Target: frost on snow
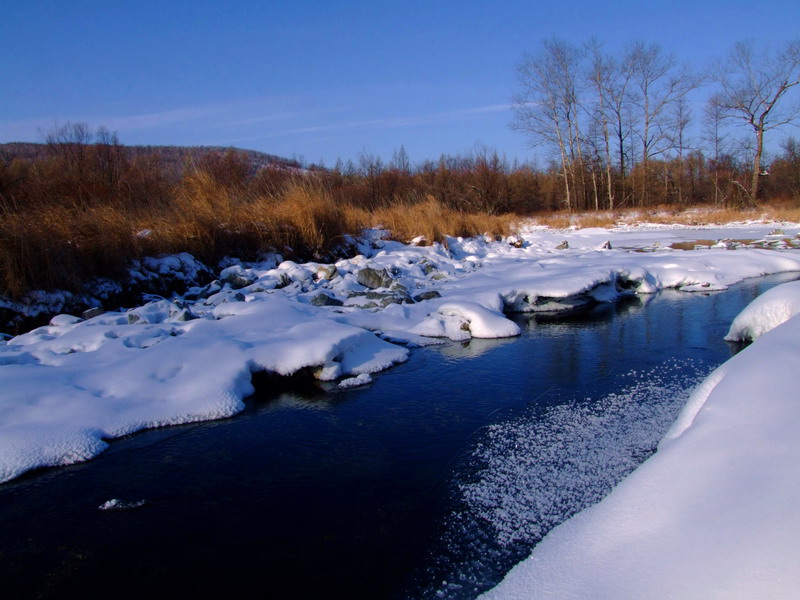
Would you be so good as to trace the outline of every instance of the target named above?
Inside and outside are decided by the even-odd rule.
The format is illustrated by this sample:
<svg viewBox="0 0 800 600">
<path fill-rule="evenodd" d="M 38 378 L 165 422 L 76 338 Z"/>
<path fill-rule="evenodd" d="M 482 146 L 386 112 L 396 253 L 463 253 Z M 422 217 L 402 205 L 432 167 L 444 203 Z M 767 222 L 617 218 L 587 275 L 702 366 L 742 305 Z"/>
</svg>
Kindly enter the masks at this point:
<svg viewBox="0 0 800 600">
<path fill-rule="evenodd" d="M 679 412 L 689 393 L 707 371 L 701 364 L 690 361 L 669 361 L 646 373 L 634 371 L 618 377 L 626 384 L 617 391 L 598 399 L 575 400 L 548 406 L 531 406 L 522 416 L 486 427 L 478 437 L 478 442 L 455 486 L 460 508 L 448 519 L 442 545 L 446 550 L 435 559 L 443 574 L 435 579 L 436 591 L 423 597 L 473 598 L 500 575 L 509 558 L 516 555 L 516 549 L 530 548 L 550 530 L 580 510 L 597 502 L 654 450 L 659 440 Z"/>
<path fill-rule="evenodd" d="M 766 333 L 762 332 L 782 318 L 772 311 L 775 305 L 785 306 L 797 293 L 797 284 L 784 284 L 756 300 L 736 318 L 752 333 L 762 333 L 755 342 L 718 368 L 696 389 L 670 432 L 661 442 L 657 452 L 618 485 L 605 499 L 555 528 L 497 587 L 481 597 L 489 600 L 533 598 L 552 599 L 592 598 L 597 600 L 652 598 L 708 599 L 795 598 L 800 592 L 800 518 L 796 515 L 800 499 L 800 438 L 797 434 L 800 412 L 794 375 L 800 358 L 800 317 L 794 316 Z"/>
<path fill-rule="evenodd" d="M 744 278 L 800 269 L 800 258 L 791 253 L 760 249 L 675 251 L 668 244 L 690 234 L 672 229 L 642 232 L 597 230 L 554 234 L 530 228 L 520 232 L 516 242 L 453 238 L 445 245 L 419 246 L 383 241 L 358 256 L 328 265 L 309 263 L 301 265 L 277 256 L 256 265 L 229 261 L 217 280 L 172 299 L 159 298 L 127 311 L 55 316 L 48 325 L 0 343 L 0 483 L 37 467 L 68 464 L 88 459 L 103 451 L 107 440 L 147 428 L 227 417 L 243 409 L 243 399 L 252 393 L 251 374 L 263 370 L 285 376 L 305 369 L 322 381 L 340 381 L 340 387 L 368 384 L 372 375 L 406 359 L 409 350 L 393 341 L 412 347 L 449 339 L 512 337 L 520 330 L 504 313 L 570 309 L 583 304 L 612 301 L 627 294 L 648 294 L 669 287 L 691 291 L 719 290 Z M 131 272 L 132 277 L 187 277 L 202 267 L 189 255 L 142 260 Z M 761 233 L 747 230 L 741 237 L 758 238 Z M 556 250 L 566 234 L 568 245 Z M 718 236 L 731 237 L 730 229 Z"/>
</svg>

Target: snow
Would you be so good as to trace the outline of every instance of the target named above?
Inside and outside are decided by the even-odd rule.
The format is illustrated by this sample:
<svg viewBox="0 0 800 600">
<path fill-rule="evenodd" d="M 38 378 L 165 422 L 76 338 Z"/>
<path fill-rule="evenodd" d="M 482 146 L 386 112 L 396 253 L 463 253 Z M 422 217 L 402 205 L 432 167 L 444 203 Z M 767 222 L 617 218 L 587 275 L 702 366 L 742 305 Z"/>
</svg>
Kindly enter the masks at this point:
<svg viewBox="0 0 800 600">
<path fill-rule="evenodd" d="M 433 337 L 446 337 L 455 341 L 471 338 L 495 338 L 514 337 L 521 333 L 520 329 L 516 324 L 505 317 L 500 311 L 485 307 L 477 303 L 463 301 L 444 303 L 439 306 L 435 315 L 431 315 L 418 325 L 411 329 L 411 333 Z"/>
<path fill-rule="evenodd" d="M 800 282 L 790 282 L 772 289 L 761 295 L 735 318 L 725 339 L 729 341 L 752 341 L 781 324 L 800 312 Z"/>
<path fill-rule="evenodd" d="M 48 325 L 0 343 L 0 483 L 37 467 L 69 464 L 91 458 L 106 449 L 108 440 L 143 429 L 231 416 L 244 408 L 244 399 L 252 393 L 251 374 L 262 370 L 285 376 L 301 372 L 342 387 L 369 384 L 373 375 L 407 359 L 410 347 L 450 340 L 507 338 L 519 335 L 519 327 L 505 315 L 510 312 L 565 310 L 588 303 L 609 302 L 628 294 L 651 294 L 667 287 L 690 292 L 720 290 L 744 278 L 800 269 L 800 255 L 796 251 L 749 248 L 682 251 L 666 248 L 670 242 L 697 238 L 698 232 L 685 229 L 549 231 L 521 227 L 516 244 L 503 240 L 450 238 L 445 245 L 417 246 L 385 241 L 376 235 L 360 246 L 366 254 L 327 265 L 315 263 L 298 264 L 276 256 L 254 265 L 228 261 L 218 280 L 170 299 L 155 297 L 146 304 L 126 311 L 107 312 L 84 320 L 70 315 L 57 315 Z M 131 269 L 140 279 L 159 275 L 188 282 L 205 267 L 186 254 L 140 261 Z M 374 291 L 359 283 L 359 273 L 366 268 L 386 273 L 392 282 Z M 766 236 L 767 227 L 750 226 L 754 231 L 719 230 L 719 239 L 748 234 L 754 239 Z M 555 250 L 567 238 L 569 249 Z M 330 303 L 318 307 L 321 293 Z"/>
<path fill-rule="evenodd" d="M 459 498 L 458 507 L 447 520 L 441 547 L 458 549 L 458 559 L 444 552 L 439 564 L 445 569 L 437 580 L 435 592 L 421 597 L 475 598 L 487 581 L 496 581 L 499 566 L 516 554 L 514 548 L 531 548 L 548 531 L 582 509 L 599 501 L 650 453 L 675 419 L 693 389 L 709 371 L 702 361 L 670 360 L 645 371 L 637 369 L 616 375 L 615 380 L 621 387 L 600 398 L 577 399 L 553 405 L 533 403 L 520 415 L 488 426 L 480 432 L 468 460 L 472 468 L 459 469 L 454 488 Z"/>
<path fill-rule="evenodd" d="M 347 378 L 340 381 L 337 387 L 341 389 L 345 389 L 355 387 L 366 385 L 372 382 L 372 379 L 370 375 L 365 373 L 363 373 L 353 377 Z"/>
<path fill-rule="evenodd" d="M 554 528 L 526 560 L 516 566 L 496 588 L 481 596 L 486 600 L 513 599 L 594 599 L 679 598 L 683 599 L 794 598 L 800 594 L 800 522 L 796 508 L 800 500 L 800 437 L 797 433 L 800 411 L 793 374 L 800 360 L 800 317 L 788 315 L 800 292 L 797 283 L 787 283 L 758 298 L 733 321 L 743 323 L 737 330 L 759 338 L 712 373 L 693 393 L 673 427 L 662 440 L 656 453 L 621 482 L 605 499 Z"/>
</svg>

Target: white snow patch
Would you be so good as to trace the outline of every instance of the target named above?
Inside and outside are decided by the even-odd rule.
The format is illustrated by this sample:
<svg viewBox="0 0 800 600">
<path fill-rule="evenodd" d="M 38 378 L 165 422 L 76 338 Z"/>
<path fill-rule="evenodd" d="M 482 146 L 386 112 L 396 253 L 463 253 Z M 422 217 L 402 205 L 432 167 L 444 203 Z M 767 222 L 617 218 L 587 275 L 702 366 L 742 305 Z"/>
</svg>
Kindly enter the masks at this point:
<svg viewBox="0 0 800 600">
<path fill-rule="evenodd" d="M 750 303 L 733 321 L 725 339 L 729 341 L 751 341 L 785 322 L 792 317 L 800 312 L 800 281 L 782 284 L 769 290 Z"/>
<path fill-rule="evenodd" d="M 477 338 L 501 338 L 518 336 L 521 332 L 519 326 L 498 311 L 490 309 L 473 302 L 460 301 L 441 304 L 438 309 L 438 314 L 432 315 L 411 330 L 412 333 L 434 337 L 447 337 L 453 340 L 460 340 L 467 339 L 471 336 Z"/>
<path fill-rule="evenodd" d="M 354 377 L 346 378 L 340 381 L 337 388 L 346 389 L 366 385 L 372 382 L 372 378 L 369 374 L 363 373 L 359 375 Z"/>
</svg>

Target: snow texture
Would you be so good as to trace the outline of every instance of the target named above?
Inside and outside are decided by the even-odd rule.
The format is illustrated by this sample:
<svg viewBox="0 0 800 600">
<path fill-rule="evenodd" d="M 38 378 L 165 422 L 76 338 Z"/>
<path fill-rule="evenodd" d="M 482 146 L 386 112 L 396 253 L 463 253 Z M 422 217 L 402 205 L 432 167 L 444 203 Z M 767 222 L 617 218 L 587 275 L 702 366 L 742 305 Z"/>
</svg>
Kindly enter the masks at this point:
<svg viewBox="0 0 800 600">
<path fill-rule="evenodd" d="M 251 374 L 260 370 L 286 376 L 302 371 L 328 382 L 340 380 L 343 386 L 367 384 L 371 375 L 407 359 L 409 349 L 392 342 L 416 346 L 441 339 L 498 338 L 519 335 L 519 328 L 505 313 L 565 310 L 588 303 L 609 302 L 628 294 L 650 294 L 666 287 L 690 291 L 718 290 L 747 277 L 800 270 L 800 257 L 795 250 L 737 249 L 722 247 L 692 251 L 668 250 L 668 244 L 698 234 L 684 229 L 555 232 L 523 227 L 514 243 L 484 238 L 451 238 L 445 245 L 417 246 L 382 240 L 377 234 L 360 246 L 366 254 L 329 264 L 298 264 L 276 255 L 256 265 L 229 260 L 217 280 L 170 299 L 154 297 L 151 302 L 133 309 L 86 316 L 57 315 L 48 325 L 0 343 L 0 483 L 37 467 L 63 465 L 89 459 L 106 449 L 108 440 L 146 428 L 228 417 L 243 409 L 243 400 L 252 393 Z M 185 254 L 138 262 L 131 271 L 132 278 L 168 277 L 189 283 L 202 266 Z M 381 288 L 363 285 L 365 269 L 381 274 Z M 753 239 L 765 235 L 764 227 L 736 233 Z M 733 237 L 733 230 L 704 231 L 703 236 Z M 569 249 L 555 249 L 566 237 Z"/>
<path fill-rule="evenodd" d="M 617 391 L 600 398 L 571 401 L 543 408 L 535 406 L 519 418 L 489 426 L 483 433 L 457 485 L 460 509 L 451 516 L 443 543 L 456 557 L 443 556 L 442 582 L 434 595 L 449 598 L 473 598 L 504 573 L 497 571 L 533 545 L 555 526 L 582 509 L 601 500 L 614 486 L 656 448 L 658 441 L 673 421 L 693 388 L 707 371 L 701 364 L 690 361 L 670 361 L 649 372 L 633 371 L 620 378 L 625 384 Z"/>
<path fill-rule="evenodd" d="M 800 519 L 796 513 L 800 497 L 800 436 L 796 435 L 800 414 L 794 374 L 800 359 L 800 317 L 795 316 L 769 331 L 713 372 L 693 394 L 673 430 L 661 443 L 657 452 L 625 479 L 605 499 L 555 528 L 534 550 L 531 556 L 513 569 L 498 587 L 482 596 L 486 600 L 511 599 L 687 599 L 794 598 L 800 596 Z M 791 285 L 760 304 L 783 303 L 798 287 Z M 774 324 L 775 320 L 767 310 L 747 319 L 747 323 Z"/>
<path fill-rule="evenodd" d="M 800 312 L 800 282 L 789 282 L 769 290 L 757 298 L 735 318 L 725 339 L 729 341 L 752 341 L 781 324 Z"/>
</svg>

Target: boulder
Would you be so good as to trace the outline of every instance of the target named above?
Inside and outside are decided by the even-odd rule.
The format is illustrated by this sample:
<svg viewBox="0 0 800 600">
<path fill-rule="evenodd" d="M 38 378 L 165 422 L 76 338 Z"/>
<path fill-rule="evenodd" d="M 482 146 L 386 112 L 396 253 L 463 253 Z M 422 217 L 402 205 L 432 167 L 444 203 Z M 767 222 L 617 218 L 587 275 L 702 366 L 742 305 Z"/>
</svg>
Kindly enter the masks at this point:
<svg viewBox="0 0 800 600">
<path fill-rule="evenodd" d="M 321 292 L 316 295 L 312 297 L 310 303 L 315 306 L 342 306 L 343 302 L 327 294 Z"/>
<path fill-rule="evenodd" d="M 106 311 L 101 307 L 95 307 L 86 310 L 82 312 L 81 317 L 85 320 L 87 320 L 100 315 L 104 314 Z"/>
<path fill-rule="evenodd" d="M 424 258 L 420 263 L 422 270 L 425 275 L 429 275 L 437 269 L 436 265 Z"/>
<path fill-rule="evenodd" d="M 413 297 L 414 302 L 419 302 L 432 299 L 439 298 L 442 296 L 438 291 L 433 290 L 429 290 L 421 293 Z"/>
<path fill-rule="evenodd" d="M 393 282 L 393 279 L 385 269 L 378 270 L 368 267 L 366 267 L 357 273 L 357 279 L 358 283 L 370 289 L 387 288 L 391 286 Z"/>
<path fill-rule="evenodd" d="M 227 283 L 234 289 L 240 289 L 253 283 L 256 279 L 256 275 L 251 272 L 246 272 L 239 264 L 225 269 L 220 274 L 220 278 L 222 282 Z"/>
<path fill-rule="evenodd" d="M 315 275 L 316 280 L 332 280 L 338 275 L 338 271 L 336 265 L 320 265 L 317 269 Z"/>
<path fill-rule="evenodd" d="M 409 304 L 414 302 L 407 293 L 395 293 L 389 292 L 385 293 L 379 292 L 367 292 L 365 297 L 369 300 L 378 301 L 381 307 L 385 307 L 391 304 L 402 304 L 404 303 Z"/>
<path fill-rule="evenodd" d="M 278 281 L 274 289 L 282 289 L 292 284 L 292 279 L 285 273 L 281 273 L 279 277 Z"/>
</svg>

